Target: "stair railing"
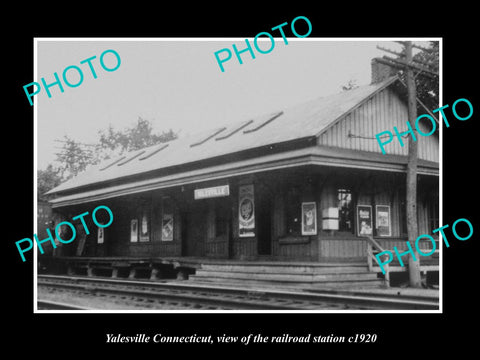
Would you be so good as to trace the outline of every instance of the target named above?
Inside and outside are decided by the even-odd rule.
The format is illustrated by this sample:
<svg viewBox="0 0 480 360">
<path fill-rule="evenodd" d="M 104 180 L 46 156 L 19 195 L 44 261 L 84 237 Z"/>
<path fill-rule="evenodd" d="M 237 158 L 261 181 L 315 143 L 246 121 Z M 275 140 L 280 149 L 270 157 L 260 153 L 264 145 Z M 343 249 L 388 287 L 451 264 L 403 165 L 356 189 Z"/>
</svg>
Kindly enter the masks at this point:
<svg viewBox="0 0 480 360">
<path fill-rule="evenodd" d="M 367 236 L 367 260 L 368 268 L 370 272 L 379 272 L 374 267 L 374 261 L 377 262 L 375 255 L 384 251 L 385 251 L 378 242 L 374 240 L 372 236 Z M 385 271 L 384 277 L 386 286 L 390 288 L 390 279 L 389 264 L 385 264 L 383 267 Z M 380 267 L 377 268 L 380 270 Z"/>
</svg>

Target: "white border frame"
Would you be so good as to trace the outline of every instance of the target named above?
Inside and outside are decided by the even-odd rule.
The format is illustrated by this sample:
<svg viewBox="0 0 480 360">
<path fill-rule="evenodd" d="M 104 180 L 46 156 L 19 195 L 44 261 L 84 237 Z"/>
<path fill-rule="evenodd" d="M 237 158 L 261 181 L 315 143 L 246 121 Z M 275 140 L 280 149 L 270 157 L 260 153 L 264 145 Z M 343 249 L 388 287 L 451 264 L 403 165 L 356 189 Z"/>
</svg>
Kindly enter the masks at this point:
<svg viewBox="0 0 480 360">
<path fill-rule="evenodd" d="M 239 310 L 235 311 L 217 310 L 95 310 L 86 311 L 80 310 L 38 310 L 37 303 L 37 269 L 38 253 L 37 246 L 33 246 L 33 271 L 33 301 L 34 313 L 161 313 L 285 313 L 338 313 L 342 314 L 351 313 L 413 313 L 417 314 L 424 313 L 443 313 L 443 246 L 439 250 L 439 310 L 433 310 L 309 310 Z M 443 37 L 366 37 L 362 38 L 348 37 L 333 37 L 327 38 L 309 37 L 307 38 L 288 38 L 288 42 L 303 41 L 322 41 L 329 42 L 356 41 L 360 42 L 367 41 L 439 41 L 439 107 L 443 107 Z M 34 67 L 34 81 L 38 80 L 37 62 L 38 58 L 37 44 L 41 41 L 113 41 L 142 41 L 146 42 L 155 41 L 245 41 L 245 37 L 233 37 L 223 38 L 219 37 L 205 38 L 182 38 L 178 37 L 166 38 L 114 38 L 110 37 L 94 38 L 89 37 L 69 38 L 45 37 L 43 38 L 33 38 Z M 34 233 L 37 233 L 37 150 L 38 146 L 37 117 L 37 108 L 38 98 L 36 98 L 33 106 L 34 120 L 34 175 L 33 188 Z M 443 127 L 439 126 L 439 227 L 443 226 Z M 275 41 L 283 41 L 280 37 Z"/>
</svg>

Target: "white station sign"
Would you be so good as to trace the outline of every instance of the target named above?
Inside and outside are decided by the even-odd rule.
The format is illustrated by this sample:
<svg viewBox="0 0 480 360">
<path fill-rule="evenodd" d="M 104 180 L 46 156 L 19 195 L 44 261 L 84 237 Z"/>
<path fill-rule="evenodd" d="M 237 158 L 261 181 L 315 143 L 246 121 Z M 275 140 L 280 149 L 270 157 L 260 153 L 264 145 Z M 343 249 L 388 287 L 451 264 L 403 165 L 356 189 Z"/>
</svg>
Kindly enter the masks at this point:
<svg viewBox="0 0 480 360">
<path fill-rule="evenodd" d="M 230 185 L 222 185 L 224 186 L 219 186 L 207 188 L 195 189 L 194 192 L 194 198 L 195 200 L 208 198 L 223 197 L 228 196 L 230 195 L 229 186 Z"/>
</svg>

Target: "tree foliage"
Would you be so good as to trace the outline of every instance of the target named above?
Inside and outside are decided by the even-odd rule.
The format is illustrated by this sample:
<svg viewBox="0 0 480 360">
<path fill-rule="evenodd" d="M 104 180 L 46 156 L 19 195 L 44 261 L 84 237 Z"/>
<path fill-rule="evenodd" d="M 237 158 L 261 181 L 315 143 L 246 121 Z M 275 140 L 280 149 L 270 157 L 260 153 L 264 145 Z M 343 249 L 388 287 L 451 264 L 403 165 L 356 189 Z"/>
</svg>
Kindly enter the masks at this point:
<svg viewBox="0 0 480 360">
<path fill-rule="evenodd" d="M 45 199 L 43 194 L 63 182 L 77 175 L 91 165 L 95 165 L 106 159 L 121 155 L 126 152 L 135 150 L 176 139 L 177 135 L 171 129 L 155 135 L 150 121 L 139 117 L 137 121 L 134 125 L 123 130 L 117 130 L 111 125 L 105 130 L 100 130 L 98 141 L 94 144 L 84 144 L 70 137 L 65 135 L 62 140 L 56 140 L 62 144 L 60 151 L 56 155 L 55 164 L 49 164 L 45 170 L 37 170 L 38 195 L 39 199 Z"/>
<path fill-rule="evenodd" d="M 57 169 L 58 173 L 62 179 L 68 179 L 83 171 L 91 164 L 95 162 L 95 153 L 90 149 L 85 149 L 84 145 L 65 135 L 62 141 L 63 145 L 61 150 L 62 151 L 56 154 L 56 160 L 60 165 Z"/>
<path fill-rule="evenodd" d="M 52 164 L 49 164 L 45 170 L 37 170 L 37 200 L 46 200 L 44 193 L 57 186 L 63 181 L 62 177 L 59 173 L 59 169 L 54 167 Z"/>
<path fill-rule="evenodd" d="M 420 71 L 414 70 L 415 77 L 416 91 L 417 98 L 429 109 L 432 110 L 439 107 L 439 76 L 426 76 Z M 439 73 L 439 41 L 431 41 L 428 47 L 429 51 L 425 51 L 421 50 L 413 55 L 414 63 L 422 67 L 427 68 L 434 72 Z M 398 74 L 401 80 L 406 83 L 406 71 L 399 71 Z M 402 50 L 403 60 L 405 57 L 405 49 Z M 417 110 L 423 113 L 423 109 L 420 108 Z M 419 62 L 415 62 L 416 59 Z"/>
<path fill-rule="evenodd" d="M 416 85 L 417 97 L 431 110 L 435 109 L 439 107 L 439 77 L 437 76 L 433 78 L 417 76 L 415 81 Z M 430 48 L 432 52 L 421 51 L 414 55 L 413 59 L 429 64 L 429 68 L 439 74 L 439 41 L 430 41 Z"/>
<path fill-rule="evenodd" d="M 152 124 L 147 120 L 139 117 L 135 125 L 122 131 L 116 130 L 110 125 L 106 131 L 101 131 L 99 141 L 97 147 L 97 151 L 105 151 L 104 157 L 109 157 L 108 151 L 121 153 L 136 150 L 175 139 L 178 136 L 171 130 L 157 134 L 152 133 Z"/>
</svg>

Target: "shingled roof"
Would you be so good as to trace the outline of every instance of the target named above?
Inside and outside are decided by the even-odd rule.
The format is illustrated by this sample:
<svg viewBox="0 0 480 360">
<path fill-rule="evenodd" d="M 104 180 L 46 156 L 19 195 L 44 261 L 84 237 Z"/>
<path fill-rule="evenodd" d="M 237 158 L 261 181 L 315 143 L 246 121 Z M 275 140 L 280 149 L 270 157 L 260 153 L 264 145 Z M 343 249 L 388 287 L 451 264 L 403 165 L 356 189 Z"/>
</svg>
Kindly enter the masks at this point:
<svg viewBox="0 0 480 360">
<path fill-rule="evenodd" d="M 182 164 L 194 163 L 202 160 L 261 147 L 319 135 L 330 125 L 343 115 L 396 80 L 396 76 L 380 83 L 364 86 L 348 91 L 315 99 L 293 107 L 265 114 L 256 118 L 245 120 L 195 134 L 179 138 L 169 142 L 130 152 L 117 159 L 110 159 L 88 169 L 84 172 L 51 190 L 46 194 L 51 194 L 110 180 L 141 174 Z"/>
</svg>

